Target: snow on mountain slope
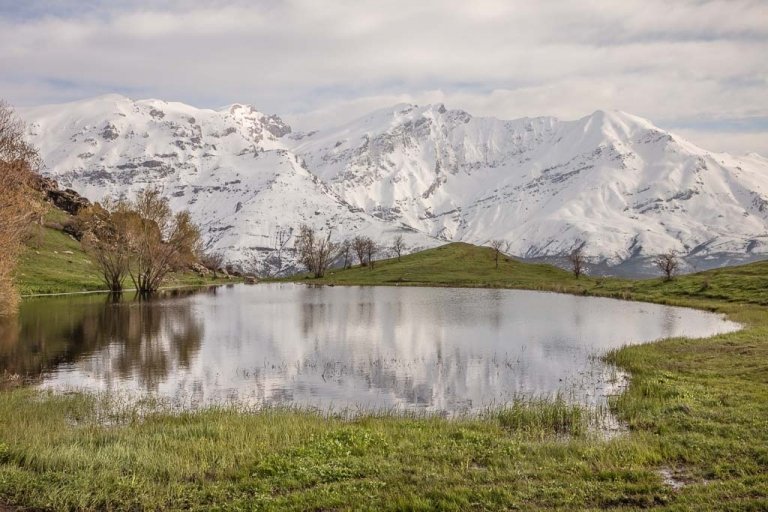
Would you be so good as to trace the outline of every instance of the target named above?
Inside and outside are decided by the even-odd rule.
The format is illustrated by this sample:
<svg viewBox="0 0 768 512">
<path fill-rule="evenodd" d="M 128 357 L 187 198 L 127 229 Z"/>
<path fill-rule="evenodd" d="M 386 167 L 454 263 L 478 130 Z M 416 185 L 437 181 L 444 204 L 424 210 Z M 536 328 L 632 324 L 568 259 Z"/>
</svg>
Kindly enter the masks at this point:
<svg viewBox="0 0 768 512">
<path fill-rule="evenodd" d="M 280 139 L 291 131 L 278 117 L 264 115 L 248 105 L 232 105 L 220 111 L 198 109 L 182 104 L 154 100 L 134 101 L 116 94 L 73 103 L 26 109 L 20 112 L 28 121 L 28 136 L 40 149 L 48 174 L 94 201 L 109 195 L 131 197 L 135 191 L 150 184 L 161 186 L 176 210 L 187 208 L 202 227 L 207 247 L 224 252 L 229 261 L 271 272 L 293 269 L 295 262 L 291 241 L 278 259 L 277 244 L 280 233 L 293 230 L 305 223 L 327 232 L 331 230 L 336 238 L 364 233 L 385 243 L 401 233 L 412 248 L 434 247 L 438 241 L 399 224 L 381 221 L 348 204 L 305 168 L 301 160 L 285 149 Z"/>
<path fill-rule="evenodd" d="M 474 117 L 462 110 L 448 110 L 442 105 L 397 105 L 320 132 L 296 133 L 278 117 L 265 115 L 248 105 L 232 105 L 217 111 L 157 100 L 134 101 L 116 94 L 73 103 L 23 109 L 31 141 L 40 147 L 49 174 L 92 199 L 130 193 L 150 183 L 163 186 L 175 209 L 188 208 L 203 227 L 207 245 L 225 252 L 230 261 L 289 269 L 295 263 L 290 250 L 276 262 L 275 241 L 277 234 L 306 223 L 344 238 L 361 232 L 385 243 L 401 232 L 415 249 L 453 240 L 484 244 L 493 239 L 509 240 L 512 254 L 530 258 L 558 257 L 583 244 L 592 261 L 610 264 L 640 260 L 670 249 L 692 258 L 716 260 L 724 255 L 746 258 L 768 253 L 768 160 L 756 154 L 739 157 L 708 152 L 629 113 L 599 111 L 576 121 L 563 121 L 549 117 L 504 120 Z"/>
<path fill-rule="evenodd" d="M 740 158 L 711 153 L 652 125 L 649 121 L 626 113 L 598 111 L 574 122 L 543 118 L 504 121 L 492 118 L 477 118 L 459 110 L 448 110 L 442 105 L 425 106 L 402 105 L 377 111 L 348 124 L 307 135 L 288 136 L 293 151 L 303 157 L 309 167 L 349 202 L 382 219 L 404 222 L 436 237 L 482 244 L 496 238 L 511 241 L 511 253 L 530 258 L 561 256 L 583 243 L 591 258 L 612 264 L 669 250 L 701 258 L 724 254 L 754 255 L 768 253 L 768 162 L 757 154 Z"/>
</svg>

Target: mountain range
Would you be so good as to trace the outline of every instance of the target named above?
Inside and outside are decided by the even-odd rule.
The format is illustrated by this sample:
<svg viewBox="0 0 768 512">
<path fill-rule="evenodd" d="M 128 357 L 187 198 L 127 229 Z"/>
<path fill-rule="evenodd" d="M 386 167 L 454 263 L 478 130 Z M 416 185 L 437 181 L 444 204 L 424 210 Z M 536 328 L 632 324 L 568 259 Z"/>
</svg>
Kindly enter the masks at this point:
<svg viewBox="0 0 768 512">
<path fill-rule="evenodd" d="M 400 233 L 412 251 L 455 240 L 485 245 L 495 238 L 509 242 L 509 254 L 526 259 L 556 261 L 581 246 L 597 272 L 649 272 L 649 260 L 658 253 L 675 250 L 691 269 L 761 258 L 768 253 L 768 159 L 756 154 L 736 156 L 708 151 L 635 115 L 600 110 L 573 122 L 547 117 L 506 120 L 476 116 L 440 105 L 396 105 L 320 131 L 300 131 L 277 116 L 264 114 L 251 105 L 234 104 L 215 111 L 162 100 L 133 100 L 116 94 L 75 102 L 21 109 L 30 141 L 40 148 L 47 175 L 93 200 L 132 193 L 150 184 L 163 188 L 175 209 L 188 208 L 203 230 L 205 244 L 239 266 L 270 274 L 290 272 L 296 268 L 291 234 L 303 223 L 339 239 L 363 233 L 385 246 Z"/>
</svg>

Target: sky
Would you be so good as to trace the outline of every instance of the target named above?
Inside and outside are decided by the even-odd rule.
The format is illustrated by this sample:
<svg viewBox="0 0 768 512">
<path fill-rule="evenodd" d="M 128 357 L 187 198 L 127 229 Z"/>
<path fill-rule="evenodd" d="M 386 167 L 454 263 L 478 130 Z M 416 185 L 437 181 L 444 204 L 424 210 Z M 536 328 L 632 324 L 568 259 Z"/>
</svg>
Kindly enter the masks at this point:
<svg viewBox="0 0 768 512">
<path fill-rule="evenodd" d="M 120 93 L 135 99 L 157 98 L 213 108 L 237 102 L 254 104 L 261 111 L 280 114 L 301 130 L 339 123 L 368 111 L 398 103 L 440 103 L 478 115 L 511 119 L 526 116 L 554 115 L 562 119 L 576 119 L 597 110 L 619 109 L 644 117 L 710 150 L 768 155 L 768 1 L 723 0 L 547 0 L 535 1 L 493 0 L 253 0 L 249 1 L 193 0 L 0 0 L 0 97 L 16 107 L 65 102 L 108 93 Z"/>
</svg>

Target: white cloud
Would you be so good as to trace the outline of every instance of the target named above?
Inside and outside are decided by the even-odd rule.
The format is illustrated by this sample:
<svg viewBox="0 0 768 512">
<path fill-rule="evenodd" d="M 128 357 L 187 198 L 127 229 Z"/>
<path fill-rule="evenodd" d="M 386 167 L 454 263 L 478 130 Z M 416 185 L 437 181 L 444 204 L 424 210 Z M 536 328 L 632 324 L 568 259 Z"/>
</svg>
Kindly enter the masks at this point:
<svg viewBox="0 0 768 512">
<path fill-rule="evenodd" d="M 715 152 L 727 152 L 740 155 L 755 152 L 764 156 L 768 155 L 768 131 L 756 132 L 729 132 L 707 131 L 679 128 L 672 130 L 676 133 L 702 147 Z"/>
<path fill-rule="evenodd" d="M 681 119 L 768 116 L 768 3 L 747 1 L 667 2 L 662 0 L 513 2 L 502 0 L 404 0 L 266 1 L 258 2 L 130 2 L 104 2 L 81 12 L 56 10 L 49 17 L 43 7 L 29 8 L 34 15 L 21 17 L 0 11 L 0 96 L 20 105 L 66 100 L 113 91 L 185 101 L 204 107 L 234 102 L 251 102 L 266 111 L 297 114 L 315 111 L 305 119 L 347 118 L 368 108 L 405 100 L 419 103 L 439 101 L 477 114 L 503 117 L 549 115 L 573 119 L 599 108 L 625 110 L 664 124 Z M 727 145 L 734 149 L 755 138 L 731 136 Z"/>
</svg>

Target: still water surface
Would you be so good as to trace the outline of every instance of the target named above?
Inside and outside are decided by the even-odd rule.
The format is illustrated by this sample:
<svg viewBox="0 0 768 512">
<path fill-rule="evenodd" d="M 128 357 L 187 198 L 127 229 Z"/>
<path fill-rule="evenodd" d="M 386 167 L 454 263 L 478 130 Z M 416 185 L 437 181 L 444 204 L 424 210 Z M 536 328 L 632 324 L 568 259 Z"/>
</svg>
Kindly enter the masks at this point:
<svg viewBox="0 0 768 512">
<path fill-rule="evenodd" d="M 616 371 L 594 357 L 611 348 L 673 336 L 698 337 L 737 329 L 738 325 L 710 312 L 616 300 L 514 290 L 386 287 L 314 287 L 292 284 L 263 284 L 254 286 L 238 285 L 194 291 L 176 291 L 145 302 L 128 298 L 116 302 L 101 295 L 59 297 L 24 301 L 18 321 L 0 326 L 0 371 L 36 378 L 39 386 L 59 390 L 79 389 L 125 393 L 133 397 L 154 396 L 168 401 L 173 407 L 188 409 L 214 404 L 303 406 L 331 410 L 416 410 L 453 414 L 501 404 L 523 394 L 539 395 L 561 393 L 580 402 L 595 403 L 617 388 Z"/>
</svg>

